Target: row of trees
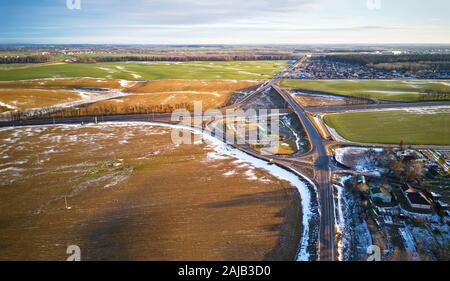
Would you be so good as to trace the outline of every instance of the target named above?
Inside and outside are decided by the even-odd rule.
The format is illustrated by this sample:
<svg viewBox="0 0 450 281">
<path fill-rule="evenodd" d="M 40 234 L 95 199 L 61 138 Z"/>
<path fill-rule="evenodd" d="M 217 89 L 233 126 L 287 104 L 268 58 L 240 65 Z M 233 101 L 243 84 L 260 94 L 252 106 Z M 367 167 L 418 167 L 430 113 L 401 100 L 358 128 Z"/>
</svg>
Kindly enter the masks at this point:
<svg viewBox="0 0 450 281">
<path fill-rule="evenodd" d="M 369 150 L 368 155 L 370 159 L 374 159 L 372 165 L 377 166 L 382 166 L 388 168 L 388 172 L 383 176 L 390 176 L 403 183 L 414 182 L 421 181 L 425 173 L 426 169 L 426 163 L 420 159 L 419 159 L 413 154 L 405 156 L 401 156 L 397 155 L 397 153 L 390 149 L 388 149 L 382 153 L 377 153 L 373 150 Z M 399 144 L 400 152 L 404 152 L 411 147 L 407 146 L 403 140 Z"/>
<path fill-rule="evenodd" d="M 416 181 L 421 181 L 425 171 L 425 163 L 419 160 L 415 159 L 410 159 L 406 158 L 406 159 L 393 160 L 389 161 L 389 168 L 392 172 L 395 177 L 401 181 L 406 182 Z"/>
<path fill-rule="evenodd" d="M 442 91 L 426 90 L 425 93 L 417 96 L 417 101 L 446 101 L 450 100 L 450 92 L 448 91 Z M 368 94 L 360 93 L 359 95 L 361 98 L 370 99 L 375 98 Z M 347 105 L 361 104 L 363 102 L 354 101 L 356 102 L 347 102 Z M 381 99 L 383 98 L 379 98 L 377 99 Z"/>
<path fill-rule="evenodd" d="M 419 96 L 419 100 L 426 101 L 430 100 L 431 101 L 441 101 L 446 100 L 444 101 L 450 100 L 450 91 L 448 90 L 438 91 L 434 91 L 428 90 L 424 92 L 426 92 L 426 95 L 421 95 Z"/>
<path fill-rule="evenodd" d="M 353 55 L 329 55 L 324 57 L 325 59 L 338 62 L 363 65 L 386 63 L 407 63 L 430 62 L 450 62 L 450 54 L 415 54 L 393 55 L 385 55 L 363 54 L 355 54 Z"/>
<path fill-rule="evenodd" d="M 290 55 L 257 55 L 245 54 L 241 55 L 219 54 L 217 55 L 191 55 L 157 56 L 91 56 L 76 57 L 76 62 L 81 63 L 109 62 L 114 62 L 133 61 L 140 62 L 163 61 L 174 61 L 178 62 L 197 61 L 242 61 L 265 60 L 289 60 L 294 58 Z"/>
<path fill-rule="evenodd" d="M 410 63 L 385 63 L 373 64 L 367 65 L 374 68 L 379 69 L 390 71 L 394 70 L 415 71 L 417 71 L 425 69 L 434 69 L 434 66 L 431 64 L 418 63 L 414 63 L 408 62 Z"/>
<path fill-rule="evenodd" d="M 105 115 L 128 114 L 141 114 L 164 113 L 170 113 L 177 109 L 185 109 L 191 112 L 194 111 L 193 104 L 187 103 L 178 103 L 180 104 L 166 105 L 133 105 L 135 106 L 127 105 L 100 105 L 66 108 L 58 108 L 42 109 L 30 111 L 21 111 L 19 110 L 8 112 L 6 117 L 10 120 L 14 121 L 18 120 L 50 118 L 64 118 L 71 117 L 92 116 Z"/>
<path fill-rule="evenodd" d="M 7 64 L 26 63 L 42 63 L 49 62 L 51 58 L 50 56 L 46 55 L 32 55 L 30 56 L 6 56 L 0 57 L 0 64 Z"/>
</svg>

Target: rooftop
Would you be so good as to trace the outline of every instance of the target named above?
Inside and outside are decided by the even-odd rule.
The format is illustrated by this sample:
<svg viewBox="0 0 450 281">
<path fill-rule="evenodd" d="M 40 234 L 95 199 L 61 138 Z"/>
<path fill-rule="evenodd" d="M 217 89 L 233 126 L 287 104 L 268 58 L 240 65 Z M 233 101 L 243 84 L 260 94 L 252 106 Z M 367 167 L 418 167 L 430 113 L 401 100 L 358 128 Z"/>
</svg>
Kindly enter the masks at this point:
<svg viewBox="0 0 450 281">
<path fill-rule="evenodd" d="M 426 205 L 430 205 L 428 201 L 420 194 L 422 193 L 416 192 L 407 192 L 406 195 L 411 203 L 414 204 Z"/>
</svg>

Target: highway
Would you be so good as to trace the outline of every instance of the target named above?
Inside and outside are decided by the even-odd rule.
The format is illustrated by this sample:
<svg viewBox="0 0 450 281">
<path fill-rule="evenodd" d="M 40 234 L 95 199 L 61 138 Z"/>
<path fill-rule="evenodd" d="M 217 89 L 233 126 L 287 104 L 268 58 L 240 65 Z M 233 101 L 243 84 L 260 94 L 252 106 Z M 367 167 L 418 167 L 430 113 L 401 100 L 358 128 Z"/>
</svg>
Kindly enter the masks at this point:
<svg viewBox="0 0 450 281">
<path fill-rule="evenodd" d="M 275 155 L 271 156 L 267 156 L 261 155 L 240 145 L 231 144 L 233 147 L 253 156 L 280 166 L 293 171 L 301 175 L 315 184 L 319 195 L 319 201 L 321 218 L 320 218 L 319 251 L 318 256 L 320 260 L 335 260 L 334 231 L 334 207 L 333 198 L 329 181 L 330 177 L 329 162 L 326 149 L 319 134 L 313 125 L 306 116 L 304 111 L 292 98 L 288 93 L 276 85 L 281 75 L 276 75 L 275 77 L 267 81 L 243 100 L 234 105 L 221 109 L 222 113 L 227 109 L 237 108 L 258 94 L 271 87 L 275 89 L 288 103 L 295 112 L 306 131 L 311 143 L 311 150 L 294 158 L 279 157 Z M 141 114 L 119 115 L 93 116 L 87 116 L 60 118 L 42 119 L 31 119 L 16 121 L 10 121 L 0 122 L 0 127 L 29 126 L 59 124 L 82 124 L 102 122 L 155 122 L 176 124 L 180 122 L 172 121 L 172 113 L 160 113 L 158 114 Z M 308 165 L 308 160 L 301 159 L 313 155 L 314 159 L 314 179 L 310 179 L 302 170 L 302 165 Z"/>
<path fill-rule="evenodd" d="M 334 204 L 330 180 L 329 157 L 325 146 L 320 135 L 312 123 L 307 117 L 304 110 L 299 106 L 288 92 L 276 85 L 272 85 L 275 90 L 285 99 L 297 115 L 299 119 L 306 131 L 311 144 L 311 152 L 314 158 L 314 179 L 316 183 L 319 200 L 320 216 L 319 247 L 319 260 L 326 261 L 331 261 L 335 260 L 335 256 L 334 213 Z"/>
<path fill-rule="evenodd" d="M 155 122 L 176 123 L 171 120 L 171 113 L 161 113 L 159 114 L 144 114 L 122 115 L 118 115 L 98 116 L 96 117 L 92 116 L 70 117 L 65 118 L 43 119 L 31 119 L 16 121 L 12 121 L 0 122 L 0 127 L 30 126 L 42 125 L 61 124 L 86 124 L 90 123 L 103 122 L 135 122 L 133 121 L 142 122 Z"/>
<path fill-rule="evenodd" d="M 296 172 L 315 184 L 319 202 L 320 223 L 319 228 L 318 251 L 317 256 L 320 261 L 336 261 L 335 228 L 335 211 L 332 186 L 331 184 L 330 157 L 327 150 L 327 144 L 331 143 L 323 140 L 313 123 L 307 116 L 306 112 L 314 114 L 365 111 L 388 110 L 407 108 L 434 107 L 450 106 L 450 101 L 393 102 L 376 102 L 368 104 L 335 106 L 303 107 L 296 102 L 289 92 L 279 86 L 278 82 L 292 70 L 301 65 L 306 58 L 304 57 L 255 89 L 237 103 L 218 109 L 224 115 L 227 109 L 237 109 L 268 89 L 272 88 L 280 95 L 295 113 L 303 126 L 310 142 L 310 150 L 302 154 L 288 157 L 275 155 L 263 155 L 242 145 L 230 144 L 231 146 L 257 158 L 267 161 L 289 170 Z M 180 122 L 172 120 L 172 113 L 159 113 L 155 114 L 141 114 L 93 116 L 41 119 L 31 119 L 16 121 L 0 121 L 0 127 L 29 126 L 59 124 L 82 124 L 108 122 L 152 122 L 176 124 Z M 212 133 L 217 119 L 206 124 L 201 124 Z M 333 141 L 333 144 L 348 144 L 366 146 L 383 146 L 378 144 L 338 143 Z M 281 110 L 280 113 L 293 112 L 289 110 Z M 203 117 L 218 117 L 215 115 L 203 115 Z M 75 106 L 78 104 L 74 103 L 65 106 Z M 113 98 L 116 96 L 105 96 L 104 98 Z M 383 145 L 387 147 L 396 145 Z M 306 166 L 309 172 L 305 171 Z"/>
</svg>

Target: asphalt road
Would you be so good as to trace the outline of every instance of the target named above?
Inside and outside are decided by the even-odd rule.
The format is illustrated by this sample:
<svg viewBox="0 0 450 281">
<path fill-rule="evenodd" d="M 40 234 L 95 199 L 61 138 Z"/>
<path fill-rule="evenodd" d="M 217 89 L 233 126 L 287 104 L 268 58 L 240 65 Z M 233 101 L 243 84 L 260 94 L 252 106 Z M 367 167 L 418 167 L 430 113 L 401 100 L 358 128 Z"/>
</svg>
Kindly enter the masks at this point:
<svg viewBox="0 0 450 281">
<path fill-rule="evenodd" d="M 315 181 L 317 185 L 317 190 L 319 198 L 320 210 L 319 252 L 319 260 L 326 261 L 335 260 L 334 212 L 334 205 L 330 180 L 329 157 L 328 157 L 326 148 L 319 133 L 311 122 L 307 117 L 304 110 L 299 106 L 288 92 L 274 84 L 273 87 L 290 105 L 297 115 L 306 131 L 309 138 L 314 159 L 314 171 Z"/>
<path fill-rule="evenodd" d="M 93 117 L 74 117 L 66 118 L 44 119 L 35 119 L 19 121 L 0 122 L 0 127 L 28 126 L 60 124 L 84 124 L 100 122 L 152 122 L 169 123 L 176 124 L 180 122 L 171 121 L 171 113 L 163 113 L 159 114 L 145 114 L 123 115 L 113 115 Z M 265 156 L 250 150 L 241 145 L 229 144 L 233 147 L 253 156 L 268 162 L 271 162 L 289 170 L 295 171 L 307 178 L 307 176 L 295 165 L 296 159 L 278 159 L 276 155 L 270 156 Z M 320 158 L 316 160 L 316 164 L 320 167 L 328 167 L 326 156 L 325 158 Z M 320 184 L 325 184 L 328 180 L 328 174 L 324 174 L 320 172 L 318 176 Z M 320 253 L 326 253 L 328 252 L 327 248 L 323 248 Z M 308 152 L 302 156 L 312 154 Z M 213 131 L 211 126 L 209 131 Z M 310 129 L 314 129 L 313 125 Z M 323 260 L 326 258 L 320 258 Z"/>
<path fill-rule="evenodd" d="M 320 241 L 320 249 L 319 260 L 334 260 L 334 205 L 329 183 L 329 162 L 325 146 L 323 144 L 320 135 L 306 116 L 304 111 L 297 104 L 288 93 L 274 84 L 280 79 L 279 74 L 272 79 L 267 81 L 259 88 L 245 99 L 234 106 L 238 106 L 260 92 L 272 86 L 291 106 L 295 111 L 306 130 L 311 142 L 311 150 L 298 157 L 314 155 L 315 178 L 314 180 L 318 186 L 321 214 Z M 161 113 L 159 114 L 141 114 L 119 115 L 112 115 L 92 117 L 77 117 L 46 119 L 34 119 L 15 121 L 0 122 L 0 127 L 25 126 L 60 124 L 75 124 L 103 122 L 149 122 L 178 123 L 171 119 L 172 113 Z M 244 152 L 266 161 L 271 162 L 287 169 L 293 170 L 307 177 L 296 165 L 302 159 L 286 159 L 282 158 L 278 159 L 277 156 L 264 156 L 254 152 L 240 145 L 231 145 Z"/>
<path fill-rule="evenodd" d="M 147 121 L 154 121 L 170 123 L 176 123 L 171 120 L 171 113 L 161 113 L 159 114 L 145 114 L 123 115 L 114 115 L 91 117 L 92 116 L 76 117 L 61 118 L 49 119 L 33 119 L 17 121 L 12 121 L 0 122 L 0 127 L 28 126 L 40 125 L 63 124 L 80 124 L 85 123 L 108 122 L 131 122 L 136 121 L 140 122 Z"/>
</svg>

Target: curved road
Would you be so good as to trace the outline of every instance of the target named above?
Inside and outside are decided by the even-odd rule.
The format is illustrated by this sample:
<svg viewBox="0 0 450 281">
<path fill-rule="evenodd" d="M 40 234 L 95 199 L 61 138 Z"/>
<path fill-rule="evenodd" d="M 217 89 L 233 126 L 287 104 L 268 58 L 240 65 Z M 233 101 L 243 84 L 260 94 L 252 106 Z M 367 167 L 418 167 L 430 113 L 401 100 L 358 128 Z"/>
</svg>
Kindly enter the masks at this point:
<svg viewBox="0 0 450 281">
<path fill-rule="evenodd" d="M 240 102 L 236 104 L 223 109 L 222 112 L 229 108 L 235 108 L 246 102 L 256 95 L 271 87 L 287 102 L 297 115 L 305 130 L 310 141 L 311 146 L 311 150 L 295 158 L 282 158 L 275 156 L 271 158 L 250 151 L 241 146 L 233 145 L 238 149 L 264 160 L 269 161 L 288 169 L 296 171 L 303 175 L 302 168 L 297 164 L 305 164 L 309 161 L 304 158 L 312 156 L 314 168 L 314 179 L 317 189 L 320 212 L 319 251 L 319 260 L 332 261 L 336 260 L 335 253 L 335 236 L 334 232 L 335 218 L 335 212 L 332 188 L 330 181 L 330 162 L 326 147 L 318 131 L 306 115 L 305 110 L 312 113 L 338 112 L 355 111 L 375 110 L 414 107 L 441 106 L 450 106 L 450 101 L 444 102 L 391 103 L 344 106 L 316 107 L 302 108 L 287 91 L 277 85 L 278 80 L 280 80 L 284 72 L 282 72 L 266 82 Z M 74 124 L 99 122 L 136 121 L 150 121 L 168 123 L 178 123 L 171 120 L 172 114 L 148 114 L 116 115 L 93 117 L 80 117 L 49 119 L 35 119 L 20 121 L 16 121 L 0 122 L 0 127 L 35 125 L 62 124 Z M 302 61 L 301 60 L 287 70 L 294 67 Z"/>
<path fill-rule="evenodd" d="M 263 160 L 272 162 L 280 166 L 296 172 L 308 178 L 298 166 L 302 160 L 301 158 L 313 155 L 314 159 L 314 180 L 309 179 L 316 184 L 319 197 L 320 211 L 319 260 L 335 260 L 334 231 L 334 204 L 329 182 L 330 175 L 329 166 L 329 162 L 326 149 L 319 134 L 316 129 L 306 116 L 304 111 L 292 98 L 289 94 L 275 84 L 281 79 L 279 74 L 272 79 L 267 81 L 243 100 L 236 104 L 226 108 L 237 107 L 268 88 L 274 88 L 291 107 L 294 110 L 306 131 L 311 143 L 311 150 L 293 159 L 278 159 L 277 157 L 271 158 L 260 155 L 246 149 L 241 146 L 233 145 L 234 147 Z M 172 113 L 163 113 L 161 114 L 141 114 L 117 115 L 61 118 L 49 119 L 33 119 L 17 121 L 12 121 L 0 122 L 0 127 L 59 124 L 74 124 L 104 122 L 130 122 L 135 121 L 173 123 L 179 123 L 171 120 Z"/>
<path fill-rule="evenodd" d="M 329 159 L 326 148 L 319 133 L 311 122 L 307 117 L 304 110 L 296 102 L 288 92 L 276 85 L 272 85 L 275 90 L 284 98 L 295 112 L 306 131 L 309 138 L 314 159 L 314 175 L 317 186 L 317 190 L 319 198 L 320 210 L 320 221 L 319 244 L 319 259 L 324 260 L 331 261 L 335 260 L 335 243 L 334 226 L 335 222 L 334 211 L 334 204 L 332 191 L 330 183 L 330 178 Z"/>
</svg>

